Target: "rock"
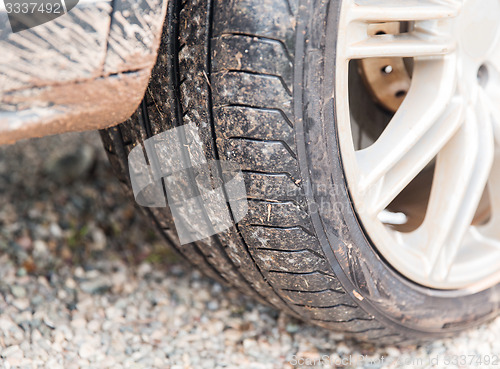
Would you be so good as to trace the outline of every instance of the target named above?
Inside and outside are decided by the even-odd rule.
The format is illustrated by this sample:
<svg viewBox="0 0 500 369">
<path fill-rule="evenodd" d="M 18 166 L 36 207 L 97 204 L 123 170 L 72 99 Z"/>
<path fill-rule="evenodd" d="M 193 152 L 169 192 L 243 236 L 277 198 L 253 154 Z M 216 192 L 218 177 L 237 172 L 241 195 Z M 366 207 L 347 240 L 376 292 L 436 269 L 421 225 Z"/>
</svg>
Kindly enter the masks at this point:
<svg viewBox="0 0 500 369">
<path fill-rule="evenodd" d="M 47 245 L 44 241 L 40 240 L 35 240 L 33 244 L 34 245 L 33 256 L 36 258 L 42 258 L 46 256 L 49 252 Z"/>
<path fill-rule="evenodd" d="M 234 342 L 238 342 L 242 337 L 243 336 L 241 331 L 236 329 L 228 329 L 224 331 L 224 335 L 226 339 L 234 343 Z"/>
<path fill-rule="evenodd" d="M 7 358 L 19 356 L 22 356 L 22 352 L 19 346 L 18 345 L 14 345 L 6 348 L 1 351 L 1 356 Z"/>
<path fill-rule="evenodd" d="M 101 251 L 105 249 L 107 241 L 105 233 L 100 229 L 98 228 L 94 228 L 91 232 L 91 236 L 93 241 L 92 245 L 92 249 L 95 251 Z"/>
<path fill-rule="evenodd" d="M 95 351 L 95 349 L 91 344 L 87 343 L 83 343 L 80 347 L 78 351 L 79 356 L 84 359 L 87 359 L 94 355 Z"/>
<path fill-rule="evenodd" d="M 88 280 L 81 282 L 80 285 L 81 290 L 87 293 L 92 294 L 102 294 L 110 290 L 112 286 L 110 279 L 103 276 L 98 276 L 98 277 Z"/>
<path fill-rule="evenodd" d="M 293 323 L 290 323 L 286 324 L 286 332 L 293 334 L 298 332 L 300 328 L 298 324 Z"/>
<path fill-rule="evenodd" d="M 218 301 L 214 300 L 212 300 L 208 302 L 207 307 L 209 310 L 214 311 L 218 309 L 219 307 Z"/>
<path fill-rule="evenodd" d="M 137 272 L 137 274 L 139 278 L 144 278 L 145 275 L 151 273 L 152 269 L 152 267 L 150 263 L 143 263 L 138 267 Z"/>
<path fill-rule="evenodd" d="M 83 278 L 85 277 L 85 273 L 84 269 L 80 266 L 77 266 L 74 270 L 73 275 L 77 278 Z"/>
<path fill-rule="evenodd" d="M 17 240 L 17 244 L 25 251 L 28 251 L 32 249 L 33 243 L 30 237 L 25 237 L 22 237 Z"/>
<path fill-rule="evenodd" d="M 63 234 L 61 227 L 56 223 L 54 222 L 52 222 L 49 227 L 49 231 L 51 235 L 57 239 L 58 239 L 62 238 Z"/>
<path fill-rule="evenodd" d="M 55 329 L 56 325 L 49 317 L 44 317 L 43 321 L 46 326 L 52 329 Z"/>
<path fill-rule="evenodd" d="M 17 298 L 19 299 L 15 299 L 12 303 L 13 306 L 22 311 L 28 309 L 30 305 L 30 301 L 26 298 Z"/>
<path fill-rule="evenodd" d="M 101 327 L 101 323 L 97 320 L 92 320 L 87 324 L 87 328 L 92 332 L 97 332 L 99 331 Z"/>
<path fill-rule="evenodd" d="M 24 356 L 23 352 L 18 345 L 16 345 L 8 347 L 1 352 L 1 355 L 7 362 L 11 367 L 16 367 L 20 366 L 23 362 L 24 358 Z"/>
<path fill-rule="evenodd" d="M 49 159 L 46 163 L 44 169 L 45 173 L 53 180 L 60 183 L 69 183 L 74 181 L 87 175 L 95 162 L 95 150 L 91 147 L 87 145 L 80 145 L 76 150 L 65 153 L 63 155 Z"/>
<path fill-rule="evenodd" d="M 77 285 L 73 278 L 68 278 L 67 280 L 66 278 L 65 285 L 66 287 L 73 290 L 77 288 Z"/>
<path fill-rule="evenodd" d="M 86 327 L 87 323 L 87 322 L 84 318 L 78 317 L 80 318 L 74 318 L 71 322 L 71 326 L 75 329 L 83 329 Z"/>
<path fill-rule="evenodd" d="M 26 290 L 24 287 L 17 285 L 11 286 L 11 293 L 12 293 L 14 297 L 18 298 L 22 298 L 26 297 Z"/>
<path fill-rule="evenodd" d="M 123 312 L 119 309 L 113 306 L 109 306 L 105 311 L 106 317 L 111 320 L 117 320 L 117 319 L 122 317 L 123 316 Z"/>
</svg>

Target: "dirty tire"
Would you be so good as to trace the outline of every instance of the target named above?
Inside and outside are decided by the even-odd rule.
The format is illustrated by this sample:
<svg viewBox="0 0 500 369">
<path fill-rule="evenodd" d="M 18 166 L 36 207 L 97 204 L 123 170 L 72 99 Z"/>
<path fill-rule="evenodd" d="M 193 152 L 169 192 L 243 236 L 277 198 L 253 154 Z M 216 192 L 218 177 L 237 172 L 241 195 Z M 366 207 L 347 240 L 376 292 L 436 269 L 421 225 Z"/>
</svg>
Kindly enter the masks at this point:
<svg viewBox="0 0 500 369">
<path fill-rule="evenodd" d="M 230 160 L 241 165 L 248 194 L 249 210 L 247 216 L 230 230 L 204 240 L 179 246 L 169 209 L 145 209 L 170 244 L 182 255 L 210 277 L 300 319 L 330 329 L 343 332 L 358 340 L 386 344 L 414 343 L 451 334 L 492 318 L 498 311 L 498 301 L 492 300 L 499 288 L 473 294 L 459 291 L 441 292 L 418 286 L 399 275 L 380 258 L 367 239 L 351 207 L 336 143 L 332 93 L 324 97 L 325 85 L 331 80 L 323 70 L 326 60 L 335 59 L 324 46 L 333 36 L 325 30 L 336 27 L 339 1 L 251 0 L 172 0 L 169 5 L 160 52 L 146 95 L 140 107 L 129 120 L 118 126 L 101 132 L 105 148 L 122 182 L 129 186 L 127 155 L 131 149 L 149 137 L 177 126 L 193 123 L 198 127 L 207 159 Z M 327 215 L 321 211 L 323 201 L 335 205 Z M 330 108 L 332 117 L 324 117 Z"/>
</svg>

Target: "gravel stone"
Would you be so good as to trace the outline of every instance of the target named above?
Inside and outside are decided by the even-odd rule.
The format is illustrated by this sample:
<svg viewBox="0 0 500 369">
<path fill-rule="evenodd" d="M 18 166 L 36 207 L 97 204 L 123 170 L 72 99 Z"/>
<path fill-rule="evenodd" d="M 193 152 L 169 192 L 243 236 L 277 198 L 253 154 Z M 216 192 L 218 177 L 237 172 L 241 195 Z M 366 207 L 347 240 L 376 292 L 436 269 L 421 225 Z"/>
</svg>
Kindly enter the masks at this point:
<svg viewBox="0 0 500 369">
<path fill-rule="evenodd" d="M 79 354 L 81 358 L 87 359 L 94 355 L 95 349 L 92 345 L 88 343 L 83 343 L 85 344 L 82 344 L 78 351 Z"/>
<path fill-rule="evenodd" d="M 12 301 L 12 305 L 21 311 L 28 309 L 30 306 L 30 301 L 26 298 L 19 298 Z"/>
<path fill-rule="evenodd" d="M 17 285 L 13 285 L 15 286 L 11 286 L 11 292 L 14 297 L 18 298 L 22 298 L 26 297 L 26 290 L 24 287 Z"/>
<path fill-rule="evenodd" d="M 111 287 L 111 281 L 107 278 L 106 278 L 98 276 L 94 278 L 93 279 L 82 282 L 80 285 L 81 290 L 85 292 L 90 294 L 103 293 L 108 291 Z"/>
</svg>

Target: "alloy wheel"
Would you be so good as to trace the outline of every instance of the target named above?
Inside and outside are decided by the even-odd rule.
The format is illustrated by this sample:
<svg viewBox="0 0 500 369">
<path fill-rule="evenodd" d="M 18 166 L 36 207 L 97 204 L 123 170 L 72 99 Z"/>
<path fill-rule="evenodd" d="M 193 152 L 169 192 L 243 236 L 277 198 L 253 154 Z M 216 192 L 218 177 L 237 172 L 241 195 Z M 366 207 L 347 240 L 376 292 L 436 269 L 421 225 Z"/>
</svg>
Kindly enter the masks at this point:
<svg viewBox="0 0 500 369">
<path fill-rule="evenodd" d="M 464 289 L 481 290 L 500 282 L 500 21 L 500 0 L 344 0 L 341 9 L 337 53 L 336 81 L 337 101 L 336 111 L 341 154 L 352 199 L 359 218 L 372 242 L 387 262 L 407 278 L 425 286 L 440 289 Z M 411 61 L 411 83 L 383 132 L 365 147 L 357 147 L 353 139 L 353 123 L 350 110 L 362 108 L 349 103 L 349 65 L 360 60 L 391 59 Z M 420 224 L 409 231 L 404 231 L 384 220 L 384 214 L 391 213 L 390 206 L 412 182 L 432 166 L 432 174 L 425 213 Z M 373 27 L 381 27 L 395 22 L 405 26 L 392 34 L 373 31 Z M 380 73 L 392 73 L 393 67 L 380 69 Z"/>
</svg>

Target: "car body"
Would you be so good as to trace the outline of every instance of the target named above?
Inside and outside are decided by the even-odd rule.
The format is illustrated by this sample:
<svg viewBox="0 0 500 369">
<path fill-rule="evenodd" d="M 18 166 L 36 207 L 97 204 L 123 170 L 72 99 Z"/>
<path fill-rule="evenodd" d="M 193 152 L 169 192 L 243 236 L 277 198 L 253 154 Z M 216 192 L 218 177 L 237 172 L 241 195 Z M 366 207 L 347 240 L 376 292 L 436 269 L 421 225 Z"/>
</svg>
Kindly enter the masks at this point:
<svg viewBox="0 0 500 369">
<path fill-rule="evenodd" d="M 0 1 L 0 144 L 7 144 L 22 139 L 72 131 L 79 131 L 109 127 L 126 119 L 133 113 L 142 99 L 149 80 L 151 70 L 155 62 L 167 6 L 167 0 L 81 0 L 75 7 L 60 17 L 35 27 L 14 33 L 10 25 L 6 7 Z"/>
</svg>

